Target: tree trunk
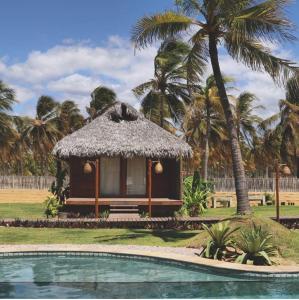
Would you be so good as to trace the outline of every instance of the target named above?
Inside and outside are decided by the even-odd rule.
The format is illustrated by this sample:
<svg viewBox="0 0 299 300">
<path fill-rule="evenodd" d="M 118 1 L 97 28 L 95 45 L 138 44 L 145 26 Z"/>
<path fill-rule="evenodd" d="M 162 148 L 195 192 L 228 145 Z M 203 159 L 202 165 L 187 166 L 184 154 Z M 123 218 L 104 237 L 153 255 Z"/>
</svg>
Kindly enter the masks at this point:
<svg viewBox="0 0 299 300">
<path fill-rule="evenodd" d="M 164 128 L 164 91 L 162 91 L 162 96 L 160 96 L 160 127 Z"/>
<path fill-rule="evenodd" d="M 206 119 L 206 123 L 207 129 L 206 127 L 205 144 L 205 149 L 203 163 L 203 177 L 204 181 L 207 181 L 208 179 L 208 169 L 209 151 L 209 141 L 211 128 L 210 117 L 210 103 L 208 99 L 206 101 L 206 110 L 207 114 Z"/>
<path fill-rule="evenodd" d="M 233 169 L 235 184 L 237 200 L 237 214 L 244 214 L 250 212 L 250 207 L 248 197 L 248 191 L 246 182 L 245 171 L 242 158 L 236 127 L 235 125 L 231 108 L 227 95 L 220 68 L 218 56 L 217 42 L 214 36 L 210 34 L 209 39 L 209 52 L 214 75 L 216 83 L 220 97 L 221 103 L 225 114 L 231 147 Z"/>
</svg>

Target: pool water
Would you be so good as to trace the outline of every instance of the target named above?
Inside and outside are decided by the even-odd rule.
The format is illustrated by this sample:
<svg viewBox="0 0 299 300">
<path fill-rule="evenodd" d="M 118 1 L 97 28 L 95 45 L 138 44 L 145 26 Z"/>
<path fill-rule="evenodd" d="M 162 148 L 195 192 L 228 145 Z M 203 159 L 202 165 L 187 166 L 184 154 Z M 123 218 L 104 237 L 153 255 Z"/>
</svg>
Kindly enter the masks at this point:
<svg viewBox="0 0 299 300">
<path fill-rule="evenodd" d="M 79 253 L 61 254 L 40 253 L 39 255 L 28 255 L 0 257 L 0 298 L 234 298 L 238 297 L 245 298 L 299 298 L 298 278 L 276 278 L 251 276 L 230 271 L 216 272 L 211 269 L 203 268 L 195 265 L 164 260 L 133 256 L 106 254 Z"/>
</svg>

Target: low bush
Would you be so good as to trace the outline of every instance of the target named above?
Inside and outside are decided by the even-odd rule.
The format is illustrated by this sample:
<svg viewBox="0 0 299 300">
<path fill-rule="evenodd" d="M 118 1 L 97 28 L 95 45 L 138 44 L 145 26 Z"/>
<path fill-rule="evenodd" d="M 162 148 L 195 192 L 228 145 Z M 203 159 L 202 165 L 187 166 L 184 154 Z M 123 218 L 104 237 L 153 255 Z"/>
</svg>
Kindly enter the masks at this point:
<svg viewBox="0 0 299 300">
<path fill-rule="evenodd" d="M 205 212 L 207 208 L 208 198 L 212 192 L 212 185 L 207 182 L 199 182 L 194 187 L 193 182 L 193 177 L 189 175 L 184 181 L 184 192 L 183 199 L 184 197 L 183 205 L 179 213 L 180 215 L 197 216 Z"/>
<path fill-rule="evenodd" d="M 50 217 L 54 217 L 58 215 L 59 210 L 62 208 L 62 204 L 60 204 L 60 202 L 56 196 L 52 195 L 50 196 L 48 196 L 45 201 L 45 214 L 47 217 L 47 219 L 50 215 Z"/>
</svg>

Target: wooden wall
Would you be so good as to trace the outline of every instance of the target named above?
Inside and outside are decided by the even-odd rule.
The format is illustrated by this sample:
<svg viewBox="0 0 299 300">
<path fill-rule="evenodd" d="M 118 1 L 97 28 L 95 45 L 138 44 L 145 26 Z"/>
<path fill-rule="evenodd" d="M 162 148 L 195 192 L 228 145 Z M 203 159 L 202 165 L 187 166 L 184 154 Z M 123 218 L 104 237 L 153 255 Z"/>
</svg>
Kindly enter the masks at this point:
<svg viewBox="0 0 299 300">
<path fill-rule="evenodd" d="M 93 198 L 95 195 L 95 169 L 93 165 L 92 167 L 92 173 L 88 174 L 83 174 L 83 169 L 84 161 L 80 159 L 76 158 L 72 158 L 69 163 L 70 163 L 70 197 L 75 197 L 82 198 L 86 197 Z"/>
<path fill-rule="evenodd" d="M 179 160 L 173 159 L 164 159 L 160 160 L 163 167 L 163 174 L 156 174 L 154 171 L 155 163 L 153 163 L 152 176 L 152 198 L 162 198 L 181 199 L 180 168 L 180 164 Z M 84 174 L 83 171 L 84 160 L 73 158 L 69 160 L 70 166 L 70 197 L 87 198 L 93 198 L 95 194 L 95 170 L 93 166 L 93 172 L 89 174 Z M 121 169 L 121 181 L 125 181 L 125 170 L 124 166 L 126 165 L 123 159 L 121 161 L 122 166 Z M 127 197 L 124 193 L 126 189 L 121 185 L 121 194 L 117 197 Z M 153 159 L 154 162 L 158 159 Z M 145 194 L 144 197 L 148 197 Z"/>
</svg>

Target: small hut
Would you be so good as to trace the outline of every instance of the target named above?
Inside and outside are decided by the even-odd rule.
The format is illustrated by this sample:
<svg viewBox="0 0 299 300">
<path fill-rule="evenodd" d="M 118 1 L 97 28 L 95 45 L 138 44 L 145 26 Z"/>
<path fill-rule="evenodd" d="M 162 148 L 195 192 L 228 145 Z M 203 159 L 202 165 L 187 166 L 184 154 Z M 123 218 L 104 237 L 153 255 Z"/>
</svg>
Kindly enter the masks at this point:
<svg viewBox="0 0 299 300">
<path fill-rule="evenodd" d="M 181 166 L 182 157 L 192 157 L 192 150 L 188 144 L 147 119 L 143 115 L 128 104 L 116 102 L 102 114 L 79 130 L 65 137 L 56 144 L 52 153 L 59 159 L 67 161 L 70 168 L 70 196 L 66 201 L 66 207 L 68 211 L 85 212 L 94 211 L 97 218 L 100 212 L 109 209 L 128 211 L 131 207 L 140 212 L 148 212 L 150 216 L 161 216 L 170 215 L 182 205 L 182 189 Z"/>
</svg>

